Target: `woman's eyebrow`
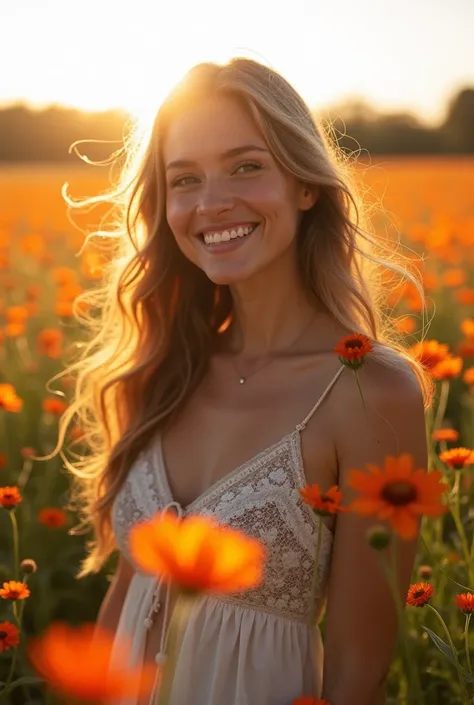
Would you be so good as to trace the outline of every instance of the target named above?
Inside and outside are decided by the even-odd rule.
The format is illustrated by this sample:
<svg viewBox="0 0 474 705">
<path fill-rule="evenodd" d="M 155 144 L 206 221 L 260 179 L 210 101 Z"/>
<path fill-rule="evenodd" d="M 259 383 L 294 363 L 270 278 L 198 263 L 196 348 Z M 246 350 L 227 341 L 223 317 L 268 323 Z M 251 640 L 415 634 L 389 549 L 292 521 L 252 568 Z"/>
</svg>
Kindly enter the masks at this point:
<svg viewBox="0 0 474 705">
<path fill-rule="evenodd" d="M 220 159 L 223 160 L 233 157 L 246 152 L 251 151 L 268 152 L 268 150 L 258 145 L 248 144 L 249 145 L 244 145 L 230 149 L 220 155 Z M 182 159 L 170 162 L 166 167 L 166 171 L 173 168 L 180 168 L 194 166 L 197 162 L 190 160 L 185 160 Z"/>
</svg>

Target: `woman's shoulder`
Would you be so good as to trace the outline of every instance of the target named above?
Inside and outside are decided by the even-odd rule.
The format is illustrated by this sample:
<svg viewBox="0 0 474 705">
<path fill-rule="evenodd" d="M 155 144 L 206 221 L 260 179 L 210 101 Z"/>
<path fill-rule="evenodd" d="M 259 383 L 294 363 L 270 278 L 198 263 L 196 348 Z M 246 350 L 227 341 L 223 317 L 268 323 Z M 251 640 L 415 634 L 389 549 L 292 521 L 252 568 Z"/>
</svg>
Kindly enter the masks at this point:
<svg viewBox="0 0 474 705">
<path fill-rule="evenodd" d="M 371 353 L 367 355 L 365 363 L 357 371 L 357 379 L 353 370 L 347 368 L 341 378 L 341 383 L 337 391 L 339 398 L 343 397 L 347 404 L 360 398 L 361 389 L 365 395 L 373 400 L 383 404 L 398 399 L 404 399 L 407 403 L 411 400 L 422 400 L 423 396 L 422 389 L 419 378 L 408 356 L 385 344 L 375 342 Z"/>
</svg>

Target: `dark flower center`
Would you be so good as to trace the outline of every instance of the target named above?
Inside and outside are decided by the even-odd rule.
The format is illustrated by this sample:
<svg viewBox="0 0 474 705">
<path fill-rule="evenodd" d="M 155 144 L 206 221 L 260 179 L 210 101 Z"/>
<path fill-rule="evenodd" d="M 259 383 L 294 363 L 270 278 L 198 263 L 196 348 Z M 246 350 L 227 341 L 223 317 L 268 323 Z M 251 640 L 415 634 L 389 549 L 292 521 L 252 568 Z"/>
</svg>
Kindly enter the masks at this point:
<svg viewBox="0 0 474 705">
<path fill-rule="evenodd" d="M 334 499 L 331 497 L 325 494 L 322 494 L 321 497 L 321 501 L 323 502 L 330 503 L 334 503 Z"/>
<path fill-rule="evenodd" d="M 417 498 L 417 488 L 412 483 L 401 480 L 390 482 L 385 485 L 381 493 L 383 499 L 390 504 L 397 506 L 402 506 L 414 502 Z"/>
<path fill-rule="evenodd" d="M 8 633 L 4 631 L 0 631 L 0 641 L 5 639 L 8 635 Z"/>
<path fill-rule="evenodd" d="M 350 340 L 352 341 L 347 341 L 346 346 L 346 347 L 350 349 L 357 348 L 362 348 L 362 342 L 358 340 Z"/>
<path fill-rule="evenodd" d="M 423 589 L 421 589 L 414 592 L 414 598 L 419 598 L 424 596 L 425 594 L 425 590 Z"/>
</svg>

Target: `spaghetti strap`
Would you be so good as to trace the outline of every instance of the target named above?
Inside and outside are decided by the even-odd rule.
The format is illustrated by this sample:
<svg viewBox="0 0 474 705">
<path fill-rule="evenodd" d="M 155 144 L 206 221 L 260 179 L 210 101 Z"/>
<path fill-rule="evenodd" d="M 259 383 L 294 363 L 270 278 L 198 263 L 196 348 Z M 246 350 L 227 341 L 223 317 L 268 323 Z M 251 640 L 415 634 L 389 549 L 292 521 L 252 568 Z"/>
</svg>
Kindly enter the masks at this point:
<svg viewBox="0 0 474 705">
<path fill-rule="evenodd" d="M 303 431 L 309 421 L 313 415 L 322 403 L 330 391 L 345 368 L 344 363 L 337 372 L 324 391 L 316 403 L 302 422 L 297 425 L 296 428 L 297 431 Z"/>
</svg>

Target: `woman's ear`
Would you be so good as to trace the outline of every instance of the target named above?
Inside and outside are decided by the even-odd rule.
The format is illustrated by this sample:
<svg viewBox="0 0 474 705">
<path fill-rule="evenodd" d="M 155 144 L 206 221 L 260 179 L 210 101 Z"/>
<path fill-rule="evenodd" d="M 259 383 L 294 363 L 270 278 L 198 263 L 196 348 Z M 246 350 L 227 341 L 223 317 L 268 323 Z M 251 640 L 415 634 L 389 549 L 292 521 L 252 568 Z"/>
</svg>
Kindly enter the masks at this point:
<svg viewBox="0 0 474 705">
<path fill-rule="evenodd" d="M 310 184 L 302 184 L 301 188 L 299 202 L 300 200 L 299 206 L 301 210 L 306 211 L 311 209 L 319 199 L 320 192 L 320 188 L 318 185 Z"/>
</svg>

